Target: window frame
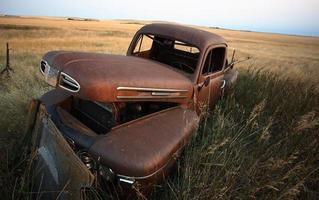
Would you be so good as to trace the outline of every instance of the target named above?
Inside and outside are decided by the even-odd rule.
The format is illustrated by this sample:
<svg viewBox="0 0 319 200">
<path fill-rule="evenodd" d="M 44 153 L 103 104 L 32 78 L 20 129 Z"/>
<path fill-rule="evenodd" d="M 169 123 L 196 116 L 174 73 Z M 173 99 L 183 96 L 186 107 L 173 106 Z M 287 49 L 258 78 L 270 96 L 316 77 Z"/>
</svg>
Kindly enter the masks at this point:
<svg viewBox="0 0 319 200">
<path fill-rule="evenodd" d="M 223 44 L 218 44 L 220 45 L 214 45 L 209 47 L 205 52 L 205 54 L 204 54 L 201 68 L 199 76 L 200 75 L 202 77 L 206 77 L 214 75 L 218 76 L 219 74 L 224 72 L 226 66 L 225 66 L 227 58 L 227 45 Z M 223 48 L 225 49 L 225 53 L 223 62 L 223 66 L 221 70 L 217 71 L 204 74 L 203 72 L 205 65 L 207 57 L 212 50 L 218 48 Z"/>
<path fill-rule="evenodd" d="M 158 34 L 145 32 L 141 32 L 143 33 L 139 33 L 136 37 L 133 38 L 136 38 L 132 40 L 132 44 L 131 44 L 129 49 L 127 55 L 134 55 L 134 50 L 135 48 L 138 44 L 140 37 L 144 36 L 151 35 L 155 37 L 163 37 L 174 41 L 174 46 L 176 41 L 181 42 L 185 44 L 186 44 L 186 46 L 194 47 L 199 50 L 198 51 L 199 55 L 203 54 L 202 53 L 202 50 L 197 46 L 189 43 L 186 41 L 165 35 Z M 200 59 L 200 55 L 199 58 L 197 59 Z M 182 45 L 180 44 L 179 44 L 177 45 Z M 198 63 L 197 64 L 198 66 Z"/>
<path fill-rule="evenodd" d="M 205 51 L 199 47 L 193 44 L 189 43 L 182 39 L 178 39 L 170 36 L 152 33 L 146 32 L 142 32 L 135 35 L 131 42 L 126 55 L 129 56 L 137 56 L 135 55 L 139 53 L 134 51 L 136 48 L 139 49 L 137 46 L 139 45 L 139 41 L 142 39 L 140 38 L 145 36 L 151 39 L 153 39 L 156 37 L 161 37 L 169 39 L 174 41 L 173 45 L 174 46 L 172 47 L 179 51 L 184 51 L 176 48 L 175 48 L 175 44 L 179 45 L 183 45 L 190 47 L 195 48 L 198 50 L 195 52 L 190 52 L 186 51 L 184 52 L 189 53 L 198 54 L 198 56 L 194 71 L 192 74 L 187 74 L 187 78 L 190 78 L 192 82 L 193 80 L 195 83 L 198 78 L 198 73 L 200 70 L 202 62 L 202 58 Z M 139 58 L 145 59 L 152 60 L 150 59 L 142 57 Z"/>
</svg>

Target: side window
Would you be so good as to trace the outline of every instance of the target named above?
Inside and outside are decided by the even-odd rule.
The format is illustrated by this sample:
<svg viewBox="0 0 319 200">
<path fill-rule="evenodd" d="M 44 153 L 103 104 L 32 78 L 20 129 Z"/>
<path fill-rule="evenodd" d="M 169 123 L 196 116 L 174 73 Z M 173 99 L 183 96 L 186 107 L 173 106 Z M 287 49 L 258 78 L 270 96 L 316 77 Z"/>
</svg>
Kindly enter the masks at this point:
<svg viewBox="0 0 319 200">
<path fill-rule="evenodd" d="M 208 74 L 216 72 L 221 71 L 223 67 L 225 55 L 225 51 L 226 51 L 224 47 L 219 47 L 211 50 L 208 54 L 205 61 L 204 66 L 202 73 L 203 74 Z"/>
<path fill-rule="evenodd" d="M 137 53 L 143 52 L 150 51 L 152 47 L 153 40 L 149 37 L 148 37 L 145 35 L 140 35 L 140 36 L 133 51 L 133 54 L 139 54 Z"/>
</svg>

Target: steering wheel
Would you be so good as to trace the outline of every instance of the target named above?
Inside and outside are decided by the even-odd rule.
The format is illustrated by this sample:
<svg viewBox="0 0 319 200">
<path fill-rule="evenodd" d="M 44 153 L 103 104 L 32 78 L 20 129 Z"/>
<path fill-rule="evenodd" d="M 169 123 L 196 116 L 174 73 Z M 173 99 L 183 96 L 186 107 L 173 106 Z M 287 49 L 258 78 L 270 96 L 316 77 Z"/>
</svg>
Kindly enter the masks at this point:
<svg viewBox="0 0 319 200">
<path fill-rule="evenodd" d="M 194 72 L 194 68 L 183 62 L 179 61 L 173 61 L 171 64 L 176 67 L 183 71 L 190 73 L 193 73 Z"/>
</svg>

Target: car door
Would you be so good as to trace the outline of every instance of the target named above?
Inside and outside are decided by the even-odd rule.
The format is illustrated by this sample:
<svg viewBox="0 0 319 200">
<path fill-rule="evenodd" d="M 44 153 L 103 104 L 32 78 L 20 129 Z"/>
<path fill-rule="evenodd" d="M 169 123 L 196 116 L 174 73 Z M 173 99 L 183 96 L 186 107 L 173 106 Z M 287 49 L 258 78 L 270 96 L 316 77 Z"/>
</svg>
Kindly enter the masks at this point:
<svg viewBox="0 0 319 200">
<path fill-rule="evenodd" d="M 225 85 L 224 74 L 224 68 L 226 60 L 226 46 L 222 45 L 218 45 L 220 46 L 215 46 L 210 48 L 206 53 L 204 59 L 203 65 L 201 68 L 199 76 L 197 85 L 197 89 L 195 89 L 195 103 L 197 112 L 200 113 L 208 107 L 209 110 L 213 109 L 215 104 L 216 104 L 220 97 L 222 90 Z"/>
</svg>

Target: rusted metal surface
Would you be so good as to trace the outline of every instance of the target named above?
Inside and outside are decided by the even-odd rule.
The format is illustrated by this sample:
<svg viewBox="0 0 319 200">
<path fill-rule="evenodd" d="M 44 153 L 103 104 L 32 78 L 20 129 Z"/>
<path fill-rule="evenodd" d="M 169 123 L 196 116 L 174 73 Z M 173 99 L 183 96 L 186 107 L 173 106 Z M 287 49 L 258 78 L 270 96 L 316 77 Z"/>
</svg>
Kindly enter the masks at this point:
<svg viewBox="0 0 319 200">
<path fill-rule="evenodd" d="M 40 109 L 33 135 L 38 136 L 36 144 L 37 150 L 37 157 L 35 163 L 34 176 L 36 183 L 33 188 L 37 199 L 80 199 L 80 192 L 82 188 L 92 187 L 94 177 L 82 162 L 75 154 L 58 129 L 47 115 L 44 109 Z"/>
<path fill-rule="evenodd" d="M 73 94 L 82 98 L 86 98 L 98 101 L 110 102 L 122 101 L 118 96 L 125 96 L 116 90 L 119 87 L 135 87 L 173 89 L 189 91 L 185 94 L 189 99 L 192 94 L 192 82 L 184 76 L 162 64 L 143 59 L 138 57 L 100 54 L 86 53 L 64 52 L 50 52 L 43 57 L 48 63 L 52 67 L 71 76 L 78 81 L 81 86 L 81 90 L 77 93 Z M 185 99 L 170 99 L 167 100 L 169 101 L 185 102 Z M 144 94 L 136 93 L 131 96 L 141 96 Z M 163 97 L 159 100 L 164 101 L 166 97 Z"/>
<path fill-rule="evenodd" d="M 139 179 L 145 178 L 151 176 L 159 170 L 164 167 L 168 160 L 173 157 L 173 154 L 183 147 L 187 142 L 192 134 L 196 131 L 199 119 L 194 111 L 186 110 L 180 107 L 175 107 L 135 121 L 115 128 L 105 136 L 100 136 L 88 151 L 95 156 L 101 156 L 101 162 L 113 169 L 118 174 Z"/>
<path fill-rule="evenodd" d="M 227 65 L 227 43 L 222 37 L 205 31 L 183 26 L 171 24 L 153 24 L 144 26 L 135 35 L 125 56 L 90 53 L 59 51 L 48 52 L 44 56 L 39 68 L 48 83 L 57 88 L 42 96 L 39 100 L 40 108 L 33 128 L 34 136 L 33 143 L 38 151 L 39 159 L 38 165 L 44 165 L 44 170 L 38 171 L 50 178 L 44 183 L 44 188 L 49 189 L 56 188 L 63 193 L 45 194 L 52 198 L 60 194 L 59 198 L 78 198 L 79 188 L 92 185 L 93 177 L 91 171 L 100 176 L 96 181 L 105 180 L 132 188 L 138 183 L 146 193 L 155 184 L 163 180 L 183 148 L 196 133 L 202 111 L 208 107 L 211 110 L 223 94 L 233 87 L 237 79 L 238 72 L 231 66 Z M 165 55 L 161 58 L 165 61 L 156 60 L 153 50 L 132 53 L 141 34 L 152 34 L 153 43 L 151 48 L 168 48 L 166 52 L 172 52 L 178 54 L 178 59 L 185 59 L 195 67 L 190 73 L 186 70 L 175 68 L 167 62 Z M 174 49 L 175 40 L 184 45 L 199 48 L 199 53 L 185 52 Z M 85 158 L 76 154 L 80 151 L 85 153 Z M 171 63 L 177 62 L 172 58 Z"/>
<path fill-rule="evenodd" d="M 176 24 L 154 23 L 155 24 L 150 24 L 143 27 L 139 30 L 133 39 L 129 49 L 128 48 L 127 54 L 130 56 L 133 49 L 131 48 L 134 47 L 134 43 L 136 43 L 138 35 L 142 33 L 150 33 L 152 34 L 164 36 L 191 44 L 197 47 L 202 51 L 206 50 L 209 46 L 219 44 L 227 44 L 225 39 L 220 36 L 207 31 L 180 25 Z"/>
</svg>

